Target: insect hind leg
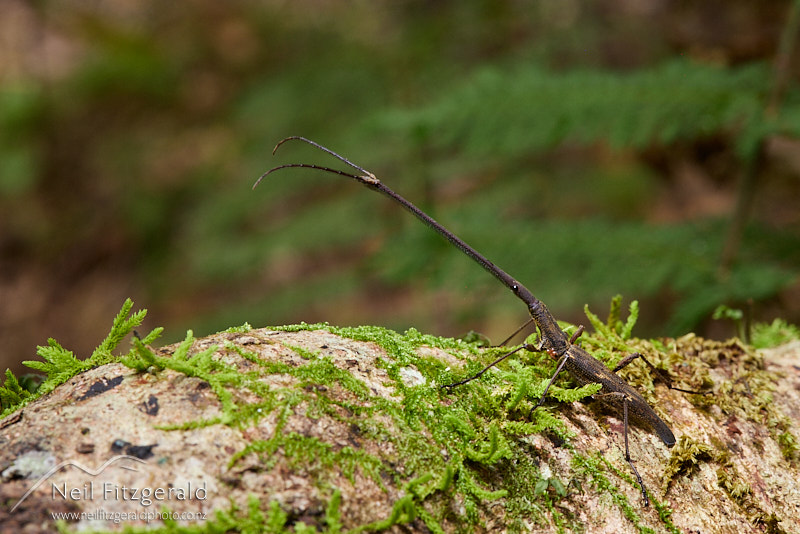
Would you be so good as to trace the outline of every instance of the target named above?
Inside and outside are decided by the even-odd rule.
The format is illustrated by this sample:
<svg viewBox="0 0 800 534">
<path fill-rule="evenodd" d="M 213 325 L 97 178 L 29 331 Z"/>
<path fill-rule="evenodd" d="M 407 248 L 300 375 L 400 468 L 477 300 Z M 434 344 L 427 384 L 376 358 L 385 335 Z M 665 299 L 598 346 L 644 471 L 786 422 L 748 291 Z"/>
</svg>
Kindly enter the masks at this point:
<svg viewBox="0 0 800 534">
<path fill-rule="evenodd" d="M 622 369 L 635 360 L 640 359 L 646 364 L 656 378 L 666 385 L 668 389 L 679 391 L 684 393 L 705 395 L 713 392 L 711 391 L 699 391 L 686 389 L 674 386 L 672 379 L 667 372 L 654 366 L 645 356 L 637 352 L 629 355 L 620 360 L 620 361 L 612 371 L 615 373 Z"/>
<path fill-rule="evenodd" d="M 629 447 L 629 420 L 628 413 L 629 397 L 623 393 L 617 392 L 610 392 L 597 395 L 594 396 L 598 398 L 607 397 L 615 397 L 621 400 L 623 408 L 623 429 L 625 449 L 625 459 L 628 463 L 636 479 L 641 491 L 644 507 L 649 506 L 649 501 L 643 480 L 630 456 Z"/>
</svg>

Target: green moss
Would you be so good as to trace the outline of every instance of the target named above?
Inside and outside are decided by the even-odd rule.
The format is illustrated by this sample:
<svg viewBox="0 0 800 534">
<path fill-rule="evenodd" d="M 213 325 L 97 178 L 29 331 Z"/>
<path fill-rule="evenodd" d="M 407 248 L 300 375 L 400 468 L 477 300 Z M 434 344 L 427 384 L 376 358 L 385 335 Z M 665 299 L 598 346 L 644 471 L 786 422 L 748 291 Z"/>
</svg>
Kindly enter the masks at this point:
<svg viewBox="0 0 800 534">
<path fill-rule="evenodd" d="M 734 416 L 751 421 L 757 424 L 765 424 L 772 438 L 777 442 L 785 458 L 790 461 L 797 461 L 799 452 L 797 439 L 790 431 L 791 423 L 787 416 L 782 413 L 774 401 L 773 392 L 779 378 L 777 374 L 766 370 L 763 357 L 760 353 L 736 340 L 721 342 L 697 339 L 692 336 L 686 336 L 677 341 L 679 345 L 690 345 L 686 347 L 677 347 L 676 352 L 691 352 L 695 355 L 690 361 L 693 372 L 699 375 L 697 369 L 703 367 L 707 369 L 723 367 L 728 375 L 725 380 L 713 385 L 713 395 L 700 396 L 696 395 L 690 397 L 691 402 L 701 409 L 707 409 L 714 406 L 727 416 Z"/>
<path fill-rule="evenodd" d="M 32 396 L 33 392 L 23 387 L 9 368 L 5 373 L 4 385 L 0 389 L 0 409 L 4 409 L 3 414 L 5 416 L 6 410 L 11 411 L 15 410 L 18 406 L 22 405 L 25 400 Z"/>
<path fill-rule="evenodd" d="M 722 489 L 750 522 L 755 525 L 765 525 L 768 532 L 784 532 L 778 525 L 779 519 L 762 509 L 758 500 L 753 495 L 753 491 L 748 483 L 740 474 L 731 459 L 729 451 L 723 442 L 713 439 L 711 445 L 700 443 L 686 436 L 682 436 L 674 448 L 665 472 L 663 489 L 665 493 L 674 479 L 679 476 L 689 476 L 698 469 L 701 463 L 714 463 L 718 465 L 716 472 L 718 487 Z"/>
<path fill-rule="evenodd" d="M 713 392 L 713 395 L 688 395 L 688 399 L 699 409 L 708 410 L 712 405 L 718 408 L 726 415 L 734 415 L 760 424 L 765 421 L 771 437 L 777 442 L 786 460 L 795 461 L 800 457 L 800 447 L 796 438 L 790 431 L 790 422 L 773 401 L 772 392 L 778 377 L 765 369 L 763 356 L 738 340 L 723 342 L 700 339 L 691 334 L 675 340 L 637 340 L 629 337 L 638 308 L 635 302 L 631 304 L 628 320 L 624 324 L 619 317 L 621 305 L 615 296 L 607 324 L 601 321 L 587 310 L 587 316 L 597 332 L 582 338 L 587 345 L 592 347 L 595 356 L 612 366 L 629 353 L 640 352 L 677 386 L 688 390 Z M 658 400 L 655 395 L 654 376 L 644 363 L 635 361 L 619 372 L 621 376 L 638 389 L 658 411 Z M 761 345 L 773 334 L 783 342 L 797 329 L 778 321 L 769 326 L 757 325 L 753 334 Z M 723 367 L 729 375 L 723 380 L 713 381 L 711 371 Z"/>
<path fill-rule="evenodd" d="M 673 448 L 665 470 L 662 489 L 666 493 L 674 479 L 679 475 L 688 476 L 697 470 L 701 463 L 713 460 L 715 458 L 714 449 L 710 446 L 699 442 L 687 436 L 681 436 Z"/>
<path fill-rule="evenodd" d="M 718 486 L 725 490 L 732 500 L 741 506 L 744 504 L 746 498 L 752 494 L 752 488 L 738 476 L 732 476 L 730 472 L 723 468 L 719 468 L 716 472 Z"/>
<path fill-rule="evenodd" d="M 740 509 L 745 517 L 754 525 L 766 527 L 764 531 L 777 534 L 786 532 L 777 525 L 781 521 L 772 513 L 768 513 L 762 509 L 758 501 L 753 495 L 753 491 L 749 484 L 744 481 L 733 464 L 726 461 L 716 472 L 718 485 Z"/>
<path fill-rule="evenodd" d="M 252 453 L 258 453 L 262 458 L 264 469 L 269 470 L 276 464 L 279 459 L 276 455 L 280 450 L 292 468 L 309 473 L 320 473 L 326 471 L 340 471 L 352 484 L 357 467 L 359 468 L 377 484 L 383 486 L 380 475 L 383 465 L 382 460 L 361 450 L 346 446 L 335 450 L 333 446 L 316 438 L 303 436 L 294 432 L 286 433 L 276 432 L 272 439 L 253 441 L 241 451 L 235 454 L 231 461 L 231 465 L 235 464 L 237 460 Z"/>
<path fill-rule="evenodd" d="M 391 414 L 398 423 L 407 425 L 414 430 L 426 429 L 439 446 L 451 453 L 453 460 L 445 465 L 436 455 L 430 457 L 430 442 L 412 440 L 396 444 L 414 473 L 427 469 L 425 476 L 446 481 L 455 473 L 454 496 L 462 503 L 464 514 L 461 519 L 473 524 L 479 520 L 478 510 L 488 501 L 504 498 L 508 525 L 518 524 L 516 517 L 537 517 L 541 523 L 550 522 L 560 532 L 581 530 L 573 518 L 559 509 L 556 502 L 568 495 L 570 485 L 561 482 L 560 477 L 542 477 L 534 466 L 529 466 L 515 484 L 500 491 L 487 489 L 486 466 L 499 471 L 506 482 L 513 475 L 504 467 L 509 460 L 527 457 L 518 436 L 550 431 L 563 440 L 571 439 L 560 419 L 545 409 L 536 410 L 531 421 L 525 420 L 530 409 L 541 394 L 552 373 L 554 363 L 547 355 L 523 353 L 493 369 L 477 380 L 446 394 L 434 386 L 453 382 L 477 372 L 508 349 L 480 350 L 462 341 L 425 336 L 412 329 L 404 335 L 376 327 L 338 328 L 317 324 L 277 328 L 281 330 L 323 329 L 353 339 L 378 343 L 390 356 L 377 364 L 385 368 L 400 394 L 397 404 L 381 406 L 381 412 Z M 634 487 L 636 483 L 630 477 L 609 469 L 608 464 L 594 463 L 591 477 L 599 490 L 615 493 L 614 502 L 642 533 L 653 531 L 642 523 L 633 506 L 610 482 L 610 476 L 618 476 Z M 609 321 L 614 326 L 595 336 L 596 342 L 616 351 L 626 348 L 639 309 L 634 304 L 625 323 L 614 313 Z M 415 352 L 422 344 L 475 355 L 462 370 L 450 369 L 437 360 L 421 358 Z M 382 528 L 420 515 L 419 502 L 408 496 L 396 504 L 388 519 L 364 529 Z M 551 389 L 553 397 L 566 402 L 573 402 L 597 391 L 600 386 L 591 384 L 580 388 L 568 387 L 569 379 L 561 379 Z M 412 365 L 425 377 L 426 385 L 407 387 L 400 378 L 400 370 Z M 669 508 L 659 504 L 662 521 L 669 527 Z M 583 477 L 585 469 L 576 463 L 577 478 Z M 444 395 L 448 401 L 447 407 L 440 404 Z"/>
<path fill-rule="evenodd" d="M 606 324 L 587 311 L 587 315 L 596 332 L 582 338 L 586 344 L 594 348 L 594 354 L 613 365 L 628 353 L 639 352 L 681 387 L 697 391 L 712 391 L 713 395 L 687 395 L 687 399 L 699 409 L 706 410 L 711 418 L 711 405 L 720 410 L 725 418 L 733 416 L 766 426 L 787 460 L 796 461 L 798 457 L 798 445 L 796 437 L 789 431 L 790 422 L 773 401 L 772 392 L 778 376 L 766 370 L 762 356 L 737 340 L 722 342 L 700 339 L 691 334 L 675 340 L 639 340 L 628 337 L 631 324 L 621 321 L 619 315 L 620 305 L 615 298 Z M 683 435 L 672 450 L 664 473 L 663 489 L 665 493 L 677 477 L 689 476 L 703 463 L 715 463 L 721 466 L 717 471 L 719 484 L 754 524 L 769 524 L 769 518 L 750 496 L 749 486 L 740 476 L 730 460 L 730 454 L 724 444 L 715 440 L 710 444 L 701 443 Z M 652 372 L 642 363 L 634 362 L 619 373 L 638 388 L 654 407 L 658 410 L 658 400 L 654 394 Z M 785 324 L 776 323 L 770 328 L 756 327 L 756 331 L 790 333 Z M 671 525 L 669 518 L 671 511 L 656 504 L 660 516 L 665 525 Z M 635 312 L 635 307 L 631 305 L 631 317 Z M 712 370 L 717 377 L 712 380 Z"/>
<path fill-rule="evenodd" d="M 411 428 L 393 439 L 409 473 L 420 473 L 416 484 L 427 487 L 426 491 L 416 491 L 398 501 L 386 520 L 362 527 L 366 530 L 380 529 L 418 517 L 430 525 L 436 525 L 448 515 L 453 520 L 475 524 L 480 518 L 479 510 L 485 503 L 504 498 L 523 502 L 533 495 L 530 488 L 520 485 L 517 489 L 525 495 L 510 495 L 506 489 L 494 490 L 488 488 L 484 466 L 499 466 L 513 456 L 522 456 L 516 433 L 548 430 L 563 434 L 563 423 L 545 410 L 536 410 L 533 423 L 508 419 L 508 401 L 515 407 L 524 402 L 523 411 L 526 415 L 552 371 L 552 363 L 546 358 L 538 358 L 538 365 L 525 367 L 527 373 L 520 373 L 517 364 L 511 364 L 512 369 L 498 369 L 465 387 L 457 388 L 449 394 L 435 385 L 454 381 L 456 372 L 433 358 L 420 358 L 415 351 L 423 345 L 476 354 L 478 361 L 467 364 L 467 372 L 458 372 L 459 377 L 481 369 L 486 362 L 494 360 L 503 349 L 479 352 L 476 347 L 459 340 L 436 338 L 412 330 L 403 335 L 377 327 L 333 328 L 323 325 L 295 325 L 284 330 L 315 329 L 324 328 L 333 333 L 354 339 L 378 343 L 390 356 L 377 364 L 385 368 L 396 389 L 401 392 L 396 403 L 368 398 L 370 403 L 379 402 L 381 414 L 392 416 L 395 426 Z M 456 518 L 449 509 L 431 510 L 422 505 L 424 500 L 437 492 L 446 492 L 461 502 L 464 515 Z M 321 372 L 308 374 L 321 384 L 331 380 L 362 396 L 366 391 L 348 381 L 356 380 L 350 375 L 344 380 L 333 367 Z M 424 385 L 408 386 L 402 380 L 400 370 L 413 365 L 425 379 Z M 437 444 L 432 447 L 429 440 L 419 438 L 418 432 L 424 429 Z M 556 388 L 556 395 L 569 397 L 568 388 Z M 444 449 L 451 461 L 443 462 L 439 449 Z M 305 375 L 294 368 L 283 370 L 297 376 Z M 574 398 L 582 398 L 586 393 L 582 390 Z M 316 355 L 304 354 L 310 361 Z M 444 397 L 449 405 L 441 404 Z M 439 481 L 424 484 L 420 481 Z"/>
<path fill-rule="evenodd" d="M 236 367 L 220 361 L 214 358 L 219 346 L 213 345 L 198 353 L 190 354 L 195 340 L 190 330 L 183 341 L 171 356 L 162 356 L 158 355 L 140 340 L 134 338 L 134 347 L 128 354 L 120 358 L 120 362 L 131 368 L 140 372 L 155 372 L 165 369 L 171 369 L 191 377 L 195 377 L 205 381 L 219 398 L 223 412 L 222 421 L 229 422 L 243 419 L 235 414 L 238 408 L 229 387 L 252 387 L 254 381 L 238 371 Z"/>
<path fill-rule="evenodd" d="M 251 331 L 253 326 L 246 322 L 242 325 L 228 328 L 222 332 L 226 333 L 247 333 Z"/>
<path fill-rule="evenodd" d="M 120 311 L 113 320 L 111 329 L 106 337 L 87 359 L 80 360 L 70 351 L 65 349 L 55 340 L 50 338 L 46 347 L 37 347 L 37 353 L 44 361 L 24 361 L 23 364 L 35 370 L 45 373 L 46 377 L 32 395 L 21 389 L 19 383 L 9 370 L 6 371 L 6 379 L 0 390 L 0 400 L 3 408 L 0 418 L 4 417 L 43 395 L 48 393 L 81 372 L 113 361 L 117 358 L 112 353 L 126 336 L 141 324 L 146 314 L 146 309 L 130 314 L 134 303 L 127 298 Z M 148 335 L 148 339 L 154 339 L 160 333 L 159 329 Z"/>
<path fill-rule="evenodd" d="M 508 467 L 513 466 L 502 473 L 507 483 L 508 496 L 506 497 L 505 510 L 508 515 L 507 522 L 509 532 L 524 532 L 530 530 L 530 523 L 543 526 L 550 524 L 558 532 L 582 532 L 581 523 L 568 507 L 562 507 L 561 502 L 565 500 L 580 486 L 573 477 L 572 482 L 564 483 L 561 478 L 548 471 L 548 475 L 542 472 L 531 457 L 517 449 Z"/>
<path fill-rule="evenodd" d="M 656 532 L 651 528 L 643 525 L 640 517 L 634 507 L 616 485 L 612 483 L 608 475 L 610 471 L 630 484 L 635 485 L 631 477 L 613 467 L 600 453 L 592 457 L 576 454 L 572 458 L 572 465 L 577 475 L 582 478 L 600 494 L 608 496 L 630 522 L 643 534 L 653 534 Z"/>
<path fill-rule="evenodd" d="M 797 439 L 790 431 L 787 430 L 780 433 L 776 436 L 776 439 L 783 455 L 788 460 L 794 460 L 798 458 L 798 453 L 800 450 L 800 446 Z M 786 428 L 788 425 L 788 421 L 782 419 L 778 426 L 782 429 Z"/>
<path fill-rule="evenodd" d="M 378 327 L 337 328 L 324 324 L 302 324 L 273 328 L 281 331 L 324 330 L 343 337 L 377 344 L 388 354 L 377 361 L 397 395 L 389 398 L 374 395 L 363 381 L 339 367 L 325 353 L 287 344 L 282 345 L 300 356 L 298 365 L 264 360 L 257 354 L 228 341 L 198 350 L 191 330 L 171 354 L 150 347 L 161 330 L 133 340 L 133 347 L 118 360 L 139 372 L 156 373 L 168 369 L 205 381 L 220 401 L 220 416 L 163 428 L 176 429 L 222 424 L 246 429 L 270 416 L 275 427 L 271 438 L 253 441 L 229 460 L 231 468 L 251 453 L 259 455 L 266 471 L 283 460 L 294 470 L 305 472 L 327 501 L 324 520 L 314 527 L 326 532 L 341 532 L 341 494 L 336 487 L 342 476 L 352 483 L 360 473 L 384 489 L 391 483 L 401 494 L 381 520 L 355 528 L 354 532 L 382 530 L 414 521 L 424 523 L 432 532 L 441 532 L 444 523 L 466 531 L 481 526 L 488 505 L 502 503 L 503 521 L 510 531 L 523 531 L 535 525 L 561 532 L 580 532 L 582 527 L 575 515 L 559 503 L 587 487 L 607 497 L 640 533 L 654 532 L 617 484 L 638 487 L 632 476 L 598 455 L 588 457 L 573 451 L 570 467 L 533 460 L 524 436 L 547 433 L 570 451 L 572 438 L 560 416 L 544 406 L 529 414 L 551 377 L 555 363 L 547 355 L 522 351 L 467 384 L 450 390 L 439 387 L 475 374 L 510 348 L 485 348 L 459 340 L 429 336 L 412 329 L 403 334 Z M 627 319 L 621 317 L 621 298 L 614 299 L 606 322 L 586 310 L 595 331 L 580 338 L 609 367 L 631 352 L 639 351 L 664 371 L 691 384 L 714 387 L 720 409 L 745 417 L 766 419 L 787 457 L 796 455 L 797 442 L 788 430 L 788 421 L 771 406 L 770 381 L 759 356 L 736 344 L 712 350 L 694 347 L 692 337 L 678 340 L 639 340 L 631 337 L 639 309 L 634 301 Z M 673 450 L 665 474 L 664 491 L 677 477 L 689 475 L 701 462 L 718 462 L 718 483 L 740 506 L 753 507 L 746 488 L 719 444 L 705 445 L 683 437 Z M 312 527 L 294 522 L 276 501 L 260 504 L 251 500 L 245 511 L 232 506 L 201 527 L 166 525 L 162 531 L 201 532 L 232 531 L 302 532 Z M 317 438 L 286 430 L 288 419 L 302 410 L 309 419 L 325 417 L 349 427 L 360 439 L 391 442 L 391 457 L 377 456 L 355 446 L 336 447 Z M 52 341 L 39 365 L 53 384 L 83 365 L 68 352 Z M 112 349 L 143 315 L 128 317 L 131 304 L 126 302 L 108 337 L 94 353 L 92 363 L 109 361 Z M 552 397 L 568 404 L 596 392 L 600 386 L 592 383 L 576 389 L 568 377 L 559 378 L 550 390 Z M 625 376 L 656 404 L 651 370 L 635 362 L 625 369 Z M 736 363 L 736 375 L 715 385 L 708 373 L 721 357 Z M 3 394 L 10 404 L 24 402 L 27 396 L 17 380 L 7 374 Z M 445 350 L 465 364 L 450 366 L 434 356 L 419 356 L 422 345 Z M 676 533 L 669 508 L 650 495 L 662 528 Z M 254 364 L 246 373 L 227 361 L 233 355 Z M 270 374 L 291 377 L 288 385 L 277 386 L 262 379 Z M 760 510 L 748 511 L 754 522 L 770 520 Z M 738 388 L 745 382 L 751 394 L 747 404 Z M 691 396 L 693 402 L 702 408 L 708 400 L 702 396 Z M 250 325 L 230 329 L 228 333 L 247 333 Z M 410 372 L 421 380 L 405 381 Z M 571 333 L 576 327 L 564 324 L 562 328 Z"/>
<path fill-rule="evenodd" d="M 753 327 L 752 338 L 752 343 L 755 348 L 769 348 L 774 347 L 796 340 L 800 339 L 800 328 L 794 325 L 788 323 L 784 320 L 777 318 L 770 323 L 758 323 Z"/>
</svg>

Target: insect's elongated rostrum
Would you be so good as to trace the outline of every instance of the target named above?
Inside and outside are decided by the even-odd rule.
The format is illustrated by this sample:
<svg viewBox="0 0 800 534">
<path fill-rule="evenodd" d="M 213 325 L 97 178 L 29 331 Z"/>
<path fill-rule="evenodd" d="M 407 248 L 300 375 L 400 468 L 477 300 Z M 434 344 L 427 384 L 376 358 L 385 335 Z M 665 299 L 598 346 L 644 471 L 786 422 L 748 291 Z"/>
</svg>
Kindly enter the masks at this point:
<svg viewBox="0 0 800 534">
<path fill-rule="evenodd" d="M 513 292 L 527 307 L 533 321 L 539 329 L 541 340 L 540 347 L 524 345 L 524 349 L 544 351 L 558 360 L 558 365 L 539 402 L 531 411 L 542 404 L 550 386 L 562 369 L 566 369 L 579 384 L 599 383 L 603 388 L 594 396 L 618 408 L 622 412 L 624 424 L 625 456 L 635 475 L 641 489 L 644 505 L 648 506 L 648 498 L 643 482 L 630 457 L 628 443 L 628 419 L 633 420 L 653 430 L 669 448 L 675 444 L 675 438 L 671 430 L 635 389 L 583 349 L 574 343 L 579 334 L 580 330 L 571 339 L 561 330 L 556 321 L 545 305 L 540 301 L 522 284 L 464 242 L 410 202 L 383 184 L 375 175 L 329 149 L 303 137 L 293 136 L 281 140 L 276 146 L 273 153 L 287 140 L 301 140 L 335 157 L 361 174 L 357 174 L 327 167 L 309 164 L 287 164 L 270 169 L 255 182 L 254 188 L 269 174 L 280 169 L 296 167 L 315 169 L 351 178 L 388 197 L 402 206 L 423 222 L 441 235 L 490 273 Z M 486 369 L 477 375 L 447 387 L 459 385 L 480 376 Z M 512 351 L 489 365 L 490 367 L 517 351 Z M 632 359 L 628 359 L 618 367 L 616 371 Z"/>
</svg>

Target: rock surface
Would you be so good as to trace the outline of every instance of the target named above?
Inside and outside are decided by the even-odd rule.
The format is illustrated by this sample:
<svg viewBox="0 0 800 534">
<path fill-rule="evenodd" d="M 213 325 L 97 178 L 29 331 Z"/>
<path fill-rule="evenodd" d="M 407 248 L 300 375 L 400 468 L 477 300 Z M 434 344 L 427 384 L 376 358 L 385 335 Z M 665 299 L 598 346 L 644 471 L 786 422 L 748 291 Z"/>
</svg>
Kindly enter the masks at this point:
<svg viewBox="0 0 800 534">
<path fill-rule="evenodd" d="M 800 532 L 800 472 L 797 461 L 776 436 L 800 436 L 800 342 L 763 352 L 763 372 L 775 378 L 773 392 L 747 380 L 755 372 L 734 370 L 748 354 L 722 358 L 712 373 L 721 407 L 711 399 L 690 403 L 692 396 L 657 386 L 658 410 L 670 424 L 680 443 L 671 450 L 644 429 L 630 429 L 631 454 L 655 503 L 645 509 L 624 457 L 623 423 L 596 403 L 545 404 L 563 423 L 568 440 L 549 432 L 514 435 L 510 421 L 526 419 L 527 408 L 506 420 L 493 420 L 491 413 L 469 413 L 459 396 L 471 390 L 491 407 L 508 397 L 502 386 L 483 378 L 448 394 L 430 378 L 443 369 L 460 370 L 474 355 L 466 351 L 420 346 L 407 362 L 391 352 L 391 343 L 352 339 L 326 331 L 282 331 L 264 329 L 219 334 L 194 341 L 188 354 L 208 353 L 214 365 L 205 370 L 218 381 L 168 369 L 139 373 L 118 362 L 84 372 L 0 422 L 0 521 L 3 531 L 53 532 L 53 513 L 78 513 L 64 520 L 74 528 L 118 529 L 125 525 L 164 525 L 160 514 L 169 511 L 178 526 L 214 521 L 236 531 L 246 521 L 271 521 L 283 529 L 347 530 L 360 527 L 426 532 L 432 530 L 522 531 L 545 532 L 583 528 L 585 532 L 726 532 Z M 723 395 L 738 395 L 734 382 L 751 387 L 753 395 L 768 395 L 787 428 L 776 434 L 766 411 L 763 420 L 753 420 L 723 402 Z M 676 345 L 686 359 L 696 356 L 705 341 L 689 340 Z M 176 344 L 153 352 L 165 358 L 178 349 Z"/>
</svg>

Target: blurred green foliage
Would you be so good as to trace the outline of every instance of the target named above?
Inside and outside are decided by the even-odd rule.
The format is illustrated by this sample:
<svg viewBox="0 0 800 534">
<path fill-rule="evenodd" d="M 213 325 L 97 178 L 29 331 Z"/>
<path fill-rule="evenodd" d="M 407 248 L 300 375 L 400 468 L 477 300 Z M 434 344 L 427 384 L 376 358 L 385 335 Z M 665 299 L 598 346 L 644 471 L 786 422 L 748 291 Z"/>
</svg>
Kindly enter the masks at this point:
<svg viewBox="0 0 800 534">
<path fill-rule="evenodd" d="M 758 348 L 771 348 L 800 339 L 800 328 L 794 325 L 788 323 L 784 320 L 777 318 L 771 323 L 759 323 L 754 326 L 753 337 L 753 345 Z"/>
<path fill-rule="evenodd" d="M 762 63 L 726 68 L 679 58 L 626 72 L 580 68 L 561 73 L 532 64 L 515 65 L 509 69 L 484 68 L 429 106 L 388 114 L 385 120 L 389 127 L 421 132 L 419 143 L 493 156 L 518 157 L 556 148 L 564 142 L 585 145 L 604 143 L 615 149 L 645 149 L 655 144 L 665 145 L 725 133 L 735 134 L 735 146 L 740 156 L 749 157 L 753 150 L 752 143 L 759 136 L 776 133 L 796 135 L 800 126 L 796 119 L 800 108 L 792 104 L 775 121 L 762 120 L 766 96 L 770 83 L 769 65 Z"/>
<path fill-rule="evenodd" d="M 269 150 L 285 135 L 306 135 L 371 170 L 532 289 L 559 316 L 579 319 L 583 303 L 598 304 L 620 292 L 643 303 L 643 334 L 677 334 L 698 326 L 718 304 L 772 299 L 796 279 L 800 257 L 799 228 L 755 215 L 730 273 L 721 277 L 717 269 L 728 218 L 715 213 L 659 219 L 651 214 L 665 192 L 678 187 L 667 163 L 710 144 L 733 172 L 713 177 L 728 191 L 762 139 L 778 135 L 795 140 L 800 128 L 800 93 L 793 79 L 776 114 L 764 114 L 775 47 L 725 61 L 702 54 L 708 34 L 728 35 L 722 14 L 700 34 L 676 43 L 670 26 L 686 7 L 613 8 L 602 2 L 521 4 L 472 0 L 460 2 L 377 4 L 328 3 L 310 8 L 302 3 L 197 2 L 192 9 L 152 2 L 129 8 L 41 2 L 29 8 L 43 38 L 55 33 L 72 52 L 54 75 L 21 74 L 0 84 L 0 240 L 6 269 L 45 273 L 38 283 L 60 288 L 46 292 L 68 302 L 88 298 L 86 286 L 104 272 L 149 308 L 155 321 L 175 333 L 191 327 L 200 334 L 248 321 L 255 325 L 325 320 L 340 324 L 373 323 L 453 335 L 475 328 L 499 337 L 525 318 L 524 308 L 482 271 L 401 210 L 357 187 L 305 170 L 271 176 L 254 193 L 249 187 L 266 168 L 285 162 L 336 163 L 307 147 L 287 146 L 273 159 Z M 749 19 L 753 29 L 783 23 L 785 2 L 774 2 Z M 46 334 L 77 345 L 57 329 Z"/>
</svg>

